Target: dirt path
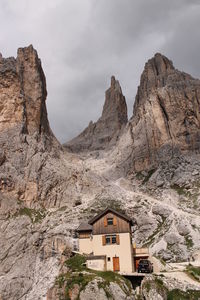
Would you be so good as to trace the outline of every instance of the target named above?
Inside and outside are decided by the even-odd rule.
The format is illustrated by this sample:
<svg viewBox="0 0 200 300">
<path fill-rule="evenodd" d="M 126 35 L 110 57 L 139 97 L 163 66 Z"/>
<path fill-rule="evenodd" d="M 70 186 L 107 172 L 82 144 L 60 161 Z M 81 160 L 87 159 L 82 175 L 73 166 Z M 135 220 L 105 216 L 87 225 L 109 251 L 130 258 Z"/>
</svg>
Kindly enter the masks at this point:
<svg viewBox="0 0 200 300">
<path fill-rule="evenodd" d="M 138 196 L 146 199 L 152 204 L 162 204 L 162 206 L 167 208 L 171 210 L 173 214 L 182 215 L 193 218 L 197 219 L 197 220 L 200 225 L 200 220 L 199 215 L 194 216 L 196 215 L 194 213 L 190 213 L 182 210 L 173 205 L 171 205 L 168 203 L 164 203 L 155 198 L 152 197 L 146 194 L 145 193 L 132 191 L 125 187 L 121 185 L 120 180 L 123 178 L 121 178 L 116 181 L 112 183 L 122 190 L 126 193 L 128 192 L 134 196 Z"/>
</svg>

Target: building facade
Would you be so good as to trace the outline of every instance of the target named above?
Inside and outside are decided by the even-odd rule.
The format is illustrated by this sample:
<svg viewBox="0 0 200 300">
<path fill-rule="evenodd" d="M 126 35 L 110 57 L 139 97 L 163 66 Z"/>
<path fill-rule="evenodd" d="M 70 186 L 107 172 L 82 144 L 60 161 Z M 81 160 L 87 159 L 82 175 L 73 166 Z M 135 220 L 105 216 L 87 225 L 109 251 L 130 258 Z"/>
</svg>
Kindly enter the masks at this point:
<svg viewBox="0 0 200 300">
<path fill-rule="evenodd" d="M 132 233 L 131 228 L 133 224 L 131 219 L 124 215 L 110 208 L 108 208 L 96 216 L 87 223 L 82 223 L 77 230 L 79 234 L 79 253 L 87 255 L 87 267 L 98 270 L 109 270 L 124 273 L 131 273 L 135 271 L 134 250 L 132 242 Z"/>
</svg>

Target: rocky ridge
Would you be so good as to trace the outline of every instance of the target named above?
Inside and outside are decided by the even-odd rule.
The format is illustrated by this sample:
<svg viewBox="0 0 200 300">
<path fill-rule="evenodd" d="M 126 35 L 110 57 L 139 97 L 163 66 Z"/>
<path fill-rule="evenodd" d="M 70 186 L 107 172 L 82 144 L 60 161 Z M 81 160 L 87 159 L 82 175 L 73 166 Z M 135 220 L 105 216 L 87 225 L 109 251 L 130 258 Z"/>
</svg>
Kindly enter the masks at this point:
<svg viewBox="0 0 200 300">
<path fill-rule="evenodd" d="M 1 180 L 0 203 L 0 239 L 3 245 L 0 249 L 0 295 L 3 300 L 21 300 L 44 299 L 48 289 L 52 286 L 62 267 L 63 260 L 67 258 L 67 250 L 75 241 L 73 234 L 81 221 L 86 220 L 107 206 L 122 210 L 135 221 L 134 238 L 138 246 L 150 245 L 151 253 L 166 261 L 187 260 L 200 246 L 200 223 L 199 219 L 200 195 L 199 189 L 200 175 L 200 162 L 198 154 L 199 124 L 199 105 L 199 81 L 184 73 L 177 71 L 168 59 L 159 54 L 148 62 L 142 75 L 134 110 L 134 117 L 127 123 L 125 100 L 117 83 L 113 77 L 102 116 L 108 121 L 110 141 L 99 148 L 99 143 L 89 134 L 88 139 L 92 142 L 87 151 L 79 148 L 80 139 L 74 147 L 75 152 L 81 150 L 78 154 L 63 149 L 50 130 L 45 106 L 46 86 L 43 72 L 36 52 L 32 46 L 19 50 L 17 58 L 0 59 L 0 98 L 1 102 L 0 125 L 0 140 L 1 144 L 0 167 Z M 157 94 L 168 95 L 163 104 L 168 116 L 170 130 L 173 134 L 171 138 L 167 131 L 165 116 L 157 98 Z M 115 109 L 109 105 L 115 98 L 124 105 L 116 106 L 123 111 L 120 118 Z M 187 134 L 182 130 L 183 112 L 187 121 Z M 100 124 L 98 139 L 107 132 Z M 112 119 L 116 120 L 112 128 Z"/>
<path fill-rule="evenodd" d="M 133 115 L 127 126 L 127 131 L 118 143 L 123 156 L 120 160 L 119 164 L 124 164 L 124 159 L 128 159 L 132 169 L 137 172 L 157 168 L 160 163 L 169 161 L 174 158 L 188 153 L 199 154 L 200 150 L 200 80 L 194 78 L 188 74 L 179 71 L 175 69 L 171 61 L 161 54 L 157 53 L 154 57 L 147 62 L 143 71 L 134 104 Z M 126 138 L 126 144 L 123 143 Z"/>
</svg>

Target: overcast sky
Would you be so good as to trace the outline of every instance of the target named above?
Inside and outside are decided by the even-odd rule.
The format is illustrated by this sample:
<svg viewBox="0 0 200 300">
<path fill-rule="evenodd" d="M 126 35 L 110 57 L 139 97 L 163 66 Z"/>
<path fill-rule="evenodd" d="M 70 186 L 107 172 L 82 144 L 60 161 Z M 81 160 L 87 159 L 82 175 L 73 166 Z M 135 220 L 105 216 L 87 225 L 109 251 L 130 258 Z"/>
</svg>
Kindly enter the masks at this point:
<svg viewBox="0 0 200 300">
<path fill-rule="evenodd" d="M 48 95 L 47 100 L 47 107 L 51 127 L 59 140 L 64 142 L 75 136 L 88 125 L 90 120 L 96 121 L 100 117 L 104 101 L 104 92 L 109 87 L 111 74 L 115 76 L 120 82 L 128 104 L 129 116 L 131 116 L 136 91 L 145 62 L 157 52 L 161 52 L 173 60 L 175 67 L 191 74 L 195 77 L 200 77 L 200 0 L 54 0 L 0 0 L 0 50 L 4 57 L 16 56 L 17 48 L 32 44 L 36 48 L 41 59 L 47 82 Z"/>
</svg>

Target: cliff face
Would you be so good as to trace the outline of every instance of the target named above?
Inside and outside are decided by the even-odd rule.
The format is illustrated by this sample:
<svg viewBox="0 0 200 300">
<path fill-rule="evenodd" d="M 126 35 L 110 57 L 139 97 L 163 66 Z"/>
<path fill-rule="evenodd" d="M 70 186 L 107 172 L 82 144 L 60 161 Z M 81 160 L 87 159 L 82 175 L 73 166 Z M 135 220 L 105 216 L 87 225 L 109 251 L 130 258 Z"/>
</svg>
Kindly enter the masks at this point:
<svg viewBox="0 0 200 300">
<path fill-rule="evenodd" d="M 127 122 L 127 108 L 125 98 L 122 93 L 122 91 L 119 83 L 113 75 L 111 79 L 111 84 L 110 88 L 106 91 L 105 96 L 105 101 L 102 114 L 100 118 L 96 123 L 90 122 L 88 127 L 77 137 L 73 139 L 64 145 L 67 149 L 73 152 L 89 151 L 94 150 L 100 150 L 108 148 L 115 145 L 120 135 L 122 130 Z"/>
<path fill-rule="evenodd" d="M 45 186 L 41 186 L 41 178 L 50 177 L 43 168 L 44 164 L 48 165 L 49 160 L 58 158 L 61 152 L 61 147 L 51 131 L 48 120 L 45 101 L 47 94 L 45 77 L 36 51 L 31 46 L 18 49 L 17 58 L 0 58 L 0 139 L 1 143 L 0 156 L 0 190 L 18 199 L 23 200 L 29 205 L 35 201 L 39 201 Z"/>
<path fill-rule="evenodd" d="M 157 165 L 160 161 L 166 161 L 182 153 L 191 152 L 196 153 L 200 153 L 200 80 L 194 79 L 189 75 L 175 69 L 171 61 L 161 54 L 156 54 L 153 58 L 148 61 L 141 76 L 140 86 L 139 86 L 134 105 L 133 116 L 130 121 L 131 133 L 133 140 L 132 148 L 133 148 L 132 156 L 134 169 L 138 171 L 144 170 Z"/>
<path fill-rule="evenodd" d="M 19 133 L 30 134 L 36 133 L 40 135 L 43 132 L 50 135 L 50 130 L 47 116 L 45 100 L 47 95 L 46 88 L 46 80 L 36 50 L 35 51 L 31 45 L 30 47 L 18 49 L 17 58 L 0 58 L 0 93 L 1 109 L 0 132 L 3 132 L 13 128 L 16 130 L 16 126 L 20 129 Z"/>
</svg>

